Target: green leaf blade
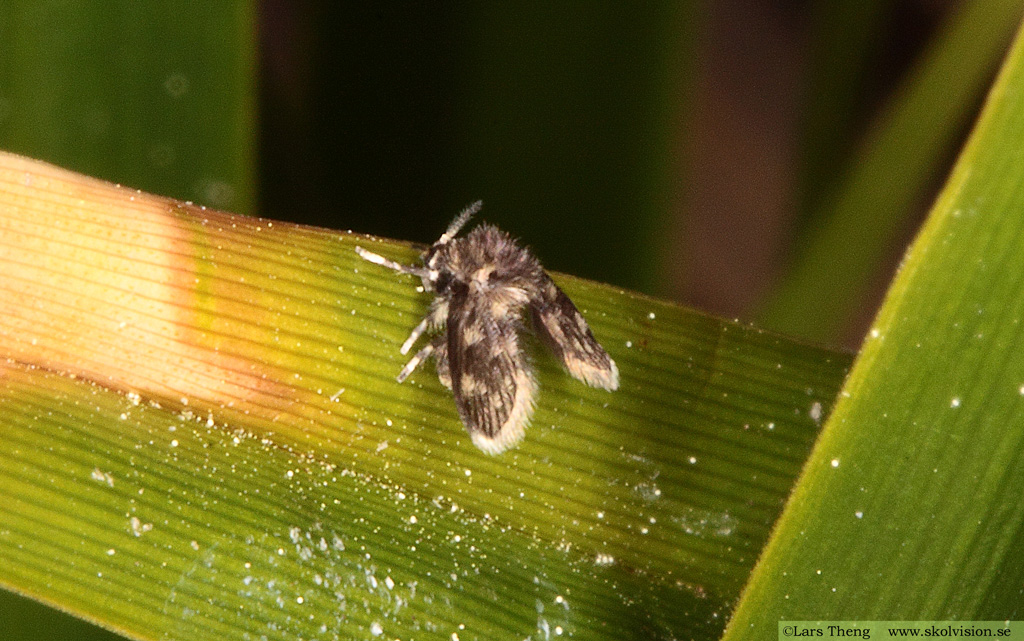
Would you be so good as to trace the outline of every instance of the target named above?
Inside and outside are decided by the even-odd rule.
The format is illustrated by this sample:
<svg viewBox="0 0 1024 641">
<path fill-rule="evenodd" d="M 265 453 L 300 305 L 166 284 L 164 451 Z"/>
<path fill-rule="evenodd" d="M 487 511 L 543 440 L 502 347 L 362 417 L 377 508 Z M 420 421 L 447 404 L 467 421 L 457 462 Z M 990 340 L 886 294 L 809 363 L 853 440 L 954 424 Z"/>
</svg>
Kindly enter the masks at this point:
<svg viewBox="0 0 1024 641">
<path fill-rule="evenodd" d="M 1024 243 L 1021 134 L 1024 129 L 1024 109 L 1015 97 L 1024 85 L 1024 42 L 1018 37 L 972 136 L 929 219 L 908 254 L 792 498 L 751 581 L 726 637 L 749 634 L 751 628 L 768 638 L 779 619 L 891 620 L 1010 619 L 1019 609 L 1018 585 L 1022 577 L 1021 526 L 1024 521 L 1024 460 L 1024 413 L 1024 333 L 1020 332 L 1024 309 Z"/>
<path fill-rule="evenodd" d="M 760 323 L 765 327 L 817 341 L 835 340 L 845 322 L 855 315 L 886 256 L 893 251 L 892 240 L 901 237 L 915 211 L 915 201 L 921 201 L 937 178 L 982 95 L 1022 16 L 1021 0 L 976 0 L 962 3 L 939 32 L 857 151 L 855 160 L 812 204 L 811 223 L 807 223 L 785 276 L 760 313 Z"/>
<path fill-rule="evenodd" d="M 254 5 L 244 2 L 197 4 L 179 1 L 141 4 L 72 4 L 47 0 L 38 2 L 11 2 L 0 5 L 0 19 L 5 55 L 0 67 L 0 149 L 46 159 L 112 181 L 129 183 L 148 190 L 242 212 L 255 210 L 256 43 Z"/>
<path fill-rule="evenodd" d="M 406 244 L 223 214 L 118 188 L 22 158 L 0 155 L 0 254 L 6 260 L 0 344 L 17 362 L 42 364 L 44 371 L 11 369 L 5 400 L 35 408 L 3 415 L 7 446 L 29 451 L 0 456 L 15 468 L 0 477 L 0 496 L 33 494 L 17 482 L 19 468 L 41 498 L 32 505 L 13 502 L 34 523 L 67 522 L 62 536 L 45 540 L 32 557 L 15 541 L 1 552 L 15 564 L 53 559 L 46 571 L 87 590 L 52 585 L 42 574 L 0 574 L 0 584 L 59 605 L 133 637 L 243 638 L 254 634 L 357 637 L 380 635 L 488 638 L 562 632 L 593 639 L 715 637 L 776 517 L 845 372 L 849 359 L 602 285 L 556 275 L 620 366 L 623 385 L 616 393 L 591 389 L 568 377 L 548 355 L 535 353 L 541 391 L 526 441 L 503 456 L 487 457 L 471 445 L 448 393 L 428 366 L 401 385 L 394 380 L 405 359 L 397 349 L 429 304 L 414 282 L 359 259 L 356 244 L 408 262 L 418 253 Z M 13 538 L 31 536 L 28 521 L 0 521 Z"/>
</svg>

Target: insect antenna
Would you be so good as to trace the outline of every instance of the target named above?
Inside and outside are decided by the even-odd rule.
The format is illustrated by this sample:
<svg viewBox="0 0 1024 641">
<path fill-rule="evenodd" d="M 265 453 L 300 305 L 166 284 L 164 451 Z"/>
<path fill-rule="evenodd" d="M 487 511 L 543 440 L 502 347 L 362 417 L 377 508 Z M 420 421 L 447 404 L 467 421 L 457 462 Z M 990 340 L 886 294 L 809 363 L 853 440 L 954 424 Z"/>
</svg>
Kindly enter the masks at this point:
<svg viewBox="0 0 1024 641">
<path fill-rule="evenodd" d="M 458 232 L 470 219 L 473 215 L 480 211 L 482 204 L 482 200 L 478 200 L 467 207 L 455 218 L 444 233 L 434 245 L 445 244 L 451 240 Z"/>
<path fill-rule="evenodd" d="M 368 261 L 391 269 L 401 273 L 414 275 L 422 278 L 428 271 L 426 267 L 402 264 L 365 249 L 360 246 L 356 246 L 355 251 L 359 256 Z"/>
</svg>

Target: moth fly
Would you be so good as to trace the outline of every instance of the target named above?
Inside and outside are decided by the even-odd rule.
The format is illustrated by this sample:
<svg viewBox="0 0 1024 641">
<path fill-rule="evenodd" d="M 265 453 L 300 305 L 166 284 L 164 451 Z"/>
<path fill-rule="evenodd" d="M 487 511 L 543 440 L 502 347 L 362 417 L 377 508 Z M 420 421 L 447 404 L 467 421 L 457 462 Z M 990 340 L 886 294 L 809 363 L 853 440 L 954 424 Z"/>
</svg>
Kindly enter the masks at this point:
<svg viewBox="0 0 1024 641">
<path fill-rule="evenodd" d="M 428 312 L 399 349 L 404 356 L 425 332 L 436 332 L 435 337 L 412 357 L 396 377 L 401 383 L 426 359 L 433 356 L 440 382 L 451 389 L 461 418 L 476 446 L 490 455 L 502 452 L 519 442 L 533 413 L 537 387 L 532 366 L 523 349 L 521 338 L 527 315 L 533 331 L 552 351 L 572 376 L 591 386 L 612 391 L 619 387 L 619 372 L 613 360 L 595 339 L 588 325 L 568 296 L 552 281 L 536 258 L 504 231 L 484 223 L 461 238 L 455 236 L 483 204 L 479 200 L 460 212 L 440 238 L 421 255 L 422 266 L 403 265 L 357 246 L 354 250 L 365 260 L 421 279 L 425 291 L 436 294 Z"/>
</svg>

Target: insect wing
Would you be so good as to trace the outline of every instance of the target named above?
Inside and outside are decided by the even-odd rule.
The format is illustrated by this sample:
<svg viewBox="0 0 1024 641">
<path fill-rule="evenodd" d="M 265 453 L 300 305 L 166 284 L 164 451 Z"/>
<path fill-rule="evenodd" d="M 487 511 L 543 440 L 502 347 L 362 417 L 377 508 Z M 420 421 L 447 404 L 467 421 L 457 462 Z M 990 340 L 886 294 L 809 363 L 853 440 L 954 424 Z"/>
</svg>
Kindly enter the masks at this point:
<svg viewBox="0 0 1024 641">
<path fill-rule="evenodd" d="M 487 453 L 497 454 L 516 444 L 523 436 L 525 428 L 532 415 L 536 391 L 536 386 L 531 367 L 521 348 L 515 323 L 508 319 L 495 319 L 485 301 L 469 301 L 467 295 L 456 293 L 450 304 L 447 326 L 447 362 L 455 401 L 460 415 L 476 446 Z"/>
<path fill-rule="evenodd" d="M 550 278 L 546 277 L 547 281 L 530 305 L 534 329 L 564 365 L 567 371 L 574 377 L 590 386 L 610 390 L 618 389 L 619 373 L 615 363 L 594 337 L 586 321 L 571 300 Z"/>
</svg>

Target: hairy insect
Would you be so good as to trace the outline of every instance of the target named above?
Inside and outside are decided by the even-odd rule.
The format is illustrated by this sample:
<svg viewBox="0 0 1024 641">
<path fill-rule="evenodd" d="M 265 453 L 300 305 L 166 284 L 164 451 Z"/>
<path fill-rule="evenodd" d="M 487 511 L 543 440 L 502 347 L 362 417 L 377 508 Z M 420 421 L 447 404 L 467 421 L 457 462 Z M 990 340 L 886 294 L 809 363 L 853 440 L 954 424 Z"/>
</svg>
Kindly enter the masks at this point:
<svg viewBox="0 0 1024 641">
<path fill-rule="evenodd" d="M 521 345 L 521 332 L 525 329 L 524 318 L 528 314 L 533 331 L 546 343 L 572 376 L 589 385 L 612 391 L 619 387 L 619 372 L 614 362 L 595 339 L 587 323 L 571 300 L 548 276 L 537 259 L 510 236 L 492 225 L 482 224 L 460 239 L 455 236 L 483 204 L 479 200 L 462 211 L 433 245 L 422 254 L 422 266 L 403 265 L 357 246 L 355 250 L 363 259 L 421 279 L 425 290 L 436 294 L 426 317 L 416 326 L 399 351 L 405 355 L 424 332 L 438 332 L 431 342 L 416 353 L 396 377 L 402 383 L 427 357 L 434 357 L 439 380 L 453 392 L 457 409 L 475 445 L 488 454 L 498 454 L 521 440 L 533 411 L 537 387 L 532 366 Z"/>
</svg>

